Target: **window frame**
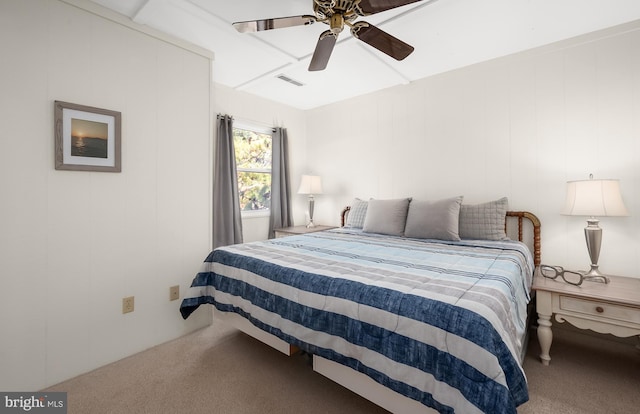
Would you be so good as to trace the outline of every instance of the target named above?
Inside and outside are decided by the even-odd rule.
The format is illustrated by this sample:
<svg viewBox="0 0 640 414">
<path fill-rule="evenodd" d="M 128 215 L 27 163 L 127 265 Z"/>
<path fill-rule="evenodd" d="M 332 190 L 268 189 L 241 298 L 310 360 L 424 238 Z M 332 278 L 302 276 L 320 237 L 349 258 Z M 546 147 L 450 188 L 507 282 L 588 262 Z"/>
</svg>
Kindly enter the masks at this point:
<svg viewBox="0 0 640 414">
<path fill-rule="evenodd" d="M 264 168 L 243 168 L 236 166 L 236 178 L 239 172 L 251 172 L 269 174 L 273 179 L 273 135 L 275 131 L 274 127 L 261 126 L 250 122 L 240 121 L 234 121 L 232 125 L 232 133 L 236 129 L 254 132 L 260 134 L 269 135 L 272 141 L 271 150 L 272 151 L 271 158 L 271 168 L 268 169 Z M 271 207 L 261 210 L 241 210 L 241 218 L 251 218 L 268 217 L 271 213 Z M 270 192 L 272 188 L 272 182 L 271 180 Z"/>
</svg>

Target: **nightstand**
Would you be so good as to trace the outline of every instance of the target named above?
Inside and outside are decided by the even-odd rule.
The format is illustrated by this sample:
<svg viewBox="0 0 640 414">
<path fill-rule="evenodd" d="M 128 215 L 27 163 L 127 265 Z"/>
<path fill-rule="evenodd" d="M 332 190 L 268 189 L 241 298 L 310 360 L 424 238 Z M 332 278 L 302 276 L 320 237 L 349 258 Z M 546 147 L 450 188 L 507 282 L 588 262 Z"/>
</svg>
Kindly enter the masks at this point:
<svg viewBox="0 0 640 414">
<path fill-rule="evenodd" d="M 536 301 L 538 317 L 538 324 L 537 333 L 541 349 L 540 359 L 544 365 L 548 365 L 551 359 L 549 353 L 552 343 L 551 316 L 555 313 L 555 320 L 561 323 L 565 321 L 580 329 L 588 329 L 601 333 L 610 334 L 620 337 L 628 337 L 640 335 L 640 278 L 631 278 L 616 276 L 609 276 L 610 280 L 608 284 L 586 281 L 580 286 L 569 285 L 558 278 L 554 280 L 543 277 L 537 268 L 535 273 L 532 289 L 536 290 Z"/>
<path fill-rule="evenodd" d="M 305 234 L 310 233 L 332 229 L 337 227 L 331 226 L 315 225 L 315 226 L 309 228 L 305 226 L 295 226 L 277 229 L 274 230 L 275 238 L 285 237 L 287 236 Z"/>
</svg>

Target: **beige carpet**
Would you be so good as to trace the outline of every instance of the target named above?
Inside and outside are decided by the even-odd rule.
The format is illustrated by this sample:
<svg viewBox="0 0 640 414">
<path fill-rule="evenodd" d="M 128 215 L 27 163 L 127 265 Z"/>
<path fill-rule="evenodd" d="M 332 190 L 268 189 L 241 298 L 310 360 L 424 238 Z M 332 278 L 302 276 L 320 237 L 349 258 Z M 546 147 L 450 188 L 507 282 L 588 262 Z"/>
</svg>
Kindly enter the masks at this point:
<svg viewBox="0 0 640 414">
<path fill-rule="evenodd" d="M 552 360 L 549 366 L 543 366 L 537 357 L 541 351 L 535 334 L 530 340 L 528 352 L 524 362 L 524 368 L 528 378 L 530 401 L 522 405 L 518 410 L 520 414 L 628 414 L 640 412 L 640 351 L 631 343 L 621 343 L 608 336 L 594 337 L 583 333 L 555 328 L 554 339 L 550 353 Z"/>
<path fill-rule="evenodd" d="M 216 323 L 212 326 L 54 386 L 46 391 L 66 391 L 68 395 L 68 414 L 118 413 L 251 414 L 275 413 L 280 414 L 387 413 L 378 407 L 312 371 L 308 358 L 302 355 L 288 357 L 225 325 Z M 640 406 L 640 352 L 630 345 L 590 338 L 578 333 L 558 332 L 553 344 L 551 365 L 545 368 L 536 360 L 539 349 L 534 335 L 524 364 L 530 386 L 530 401 L 520 407 L 519 414 L 555 414 L 636 413 Z"/>
</svg>

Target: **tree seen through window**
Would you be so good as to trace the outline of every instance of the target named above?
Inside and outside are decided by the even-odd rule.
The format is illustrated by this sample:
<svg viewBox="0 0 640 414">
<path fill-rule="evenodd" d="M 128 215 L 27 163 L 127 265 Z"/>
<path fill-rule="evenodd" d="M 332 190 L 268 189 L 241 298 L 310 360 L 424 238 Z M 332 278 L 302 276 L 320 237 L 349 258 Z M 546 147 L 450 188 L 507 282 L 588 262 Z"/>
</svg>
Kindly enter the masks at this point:
<svg viewBox="0 0 640 414">
<path fill-rule="evenodd" d="M 266 211 L 270 209 L 271 193 L 272 139 L 272 135 L 246 129 L 234 128 L 233 132 L 238 181 L 238 187 L 241 210 L 246 211 Z"/>
</svg>

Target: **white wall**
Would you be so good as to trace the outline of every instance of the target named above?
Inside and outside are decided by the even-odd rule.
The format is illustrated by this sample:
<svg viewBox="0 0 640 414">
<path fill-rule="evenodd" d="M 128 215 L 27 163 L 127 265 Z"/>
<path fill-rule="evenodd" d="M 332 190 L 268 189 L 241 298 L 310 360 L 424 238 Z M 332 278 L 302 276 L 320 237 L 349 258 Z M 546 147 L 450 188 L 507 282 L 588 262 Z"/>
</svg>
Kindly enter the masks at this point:
<svg viewBox="0 0 640 414">
<path fill-rule="evenodd" d="M 101 12 L 102 8 L 82 0 L 63 1 L 49 0 L 0 0 L 0 240 L 0 389 L 6 391 L 37 390 L 179 336 L 211 322 L 211 309 L 198 310 L 189 320 L 183 321 L 178 310 L 180 301 L 168 301 L 169 287 L 178 283 L 184 293 L 210 248 L 211 55 L 192 47 L 183 47 L 120 22 L 117 15 Z M 122 173 L 55 171 L 54 167 L 53 100 L 60 100 L 122 112 Z M 135 295 L 135 313 L 121 314 L 121 298 Z"/>
<path fill-rule="evenodd" d="M 232 115 L 236 120 L 268 127 L 279 126 L 287 129 L 291 173 L 290 177 L 292 188 L 292 207 L 296 224 L 303 224 L 306 198 L 296 194 L 300 181 L 301 174 L 307 174 L 306 145 L 306 133 L 304 111 L 248 94 L 216 83 L 214 93 L 215 101 L 214 105 L 216 113 Z M 245 242 L 267 239 L 268 235 L 269 220 L 268 216 L 249 216 L 243 218 L 243 237 Z M 283 83 L 283 87 L 295 87 Z"/>
<path fill-rule="evenodd" d="M 583 234 L 586 218 L 560 216 L 567 180 L 584 179 L 592 172 L 596 178 L 619 178 L 623 196 L 632 216 L 623 218 L 601 218 L 601 226 L 604 230 L 600 269 L 609 273 L 640 277 L 640 110 L 640 21 L 623 26 L 421 80 L 412 83 L 307 112 L 307 165 L 323 177 L 326 193 L 316 198 L 316 223 L 337 224 L 336 213 L 354 197 L 390 198 L 408 196 L 430 199 L 464 195 L 466 203 L 483 202 L 508 195 L 512 209 L 532 211 L 542 220 L 542 259 L 544 263 L 557 264 L 576 269 L 588 267 L 589 261 Z M 326 120 L 331 120 L 331 133 L 327 133 Z"/>
</svg>

